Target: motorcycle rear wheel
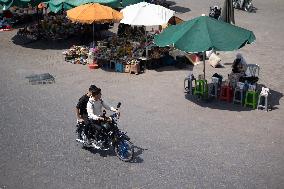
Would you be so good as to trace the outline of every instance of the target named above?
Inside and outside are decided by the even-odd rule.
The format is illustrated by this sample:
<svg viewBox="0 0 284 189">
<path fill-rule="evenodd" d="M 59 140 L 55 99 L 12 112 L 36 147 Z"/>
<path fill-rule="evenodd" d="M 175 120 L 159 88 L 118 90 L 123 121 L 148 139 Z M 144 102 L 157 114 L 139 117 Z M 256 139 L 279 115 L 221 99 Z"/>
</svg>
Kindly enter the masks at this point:
<svg viewBox="0 0 284 189">
<path fill-rule="evenodd" d="M 125 140 L 122 140 L 118 142 L 119 143 L 115 146 L 115 150 L 114 148 L 116 154 L 120 160 L 127 162 L 132 160 L 134 152 L 133 144 L 129 141 Z"/>
</svg>

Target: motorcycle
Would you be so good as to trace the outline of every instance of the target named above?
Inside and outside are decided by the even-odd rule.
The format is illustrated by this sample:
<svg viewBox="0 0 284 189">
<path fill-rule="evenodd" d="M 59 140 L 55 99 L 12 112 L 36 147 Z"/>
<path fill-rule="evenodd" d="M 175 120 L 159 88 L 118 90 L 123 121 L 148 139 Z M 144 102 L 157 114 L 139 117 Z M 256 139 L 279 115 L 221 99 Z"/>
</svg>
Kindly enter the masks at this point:
<svg viewBox="0 0 284 189">
<path fill-rule="evenodd" d="M 79 133 L 81 140 L 77 139 L 78 142 L 82 143 L 83 147 L 96 148 L 94 149 L 104 150 L 108 150 L 112 149 L 118 157 L 121 160 L 127 162 L 132 160 L 134 152 L 134 148 L 132 142 L 131 144 L 130 139 L 126 134 L 126 133 L 119 130 L 118 125 L 117 123 L 120 116 L 120 114 L 119 113 L 115 113 L 109 117 L 106 117 L 106 112 L 104 109 L 103 114 L 104 120 L 101 125 L 104 127 L 100 133 L 101 143 L 101 145 L 97 145 L 98 141 L 94 140 L 95 132 L 90 132 L 90 130 L 88 136 L 86 133 L 86 125 L 81 125 L 85 123 L 79 123 L 78 122 L 77 127 L 82 129 L 76 129 Z M 117 109 L 120 107 L 121 103 L 118 103 L 117 108 Z M 93 137 L 87 138 L 89 137 L 86 137 L 91 135 Z"/>
<path fill-rule="evenodd" d="M 254 7 L 253 8 L 252 0 L 233 0 L 233 7 L 237 9 L 241 9 L 246 11 L 248 12 L 252 12 Z"/>
</svg>

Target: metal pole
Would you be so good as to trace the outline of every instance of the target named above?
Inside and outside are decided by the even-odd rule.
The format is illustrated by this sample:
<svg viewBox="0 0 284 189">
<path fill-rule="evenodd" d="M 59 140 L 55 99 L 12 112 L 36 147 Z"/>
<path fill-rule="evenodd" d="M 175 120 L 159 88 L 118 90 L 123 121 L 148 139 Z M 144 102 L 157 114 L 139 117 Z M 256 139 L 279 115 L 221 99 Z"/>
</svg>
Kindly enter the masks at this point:
<svg viewBox="0 0 284 189">
<path fill-rule="evenodd" d="M 207 52 L 203 51 L 203 61 L 204 67 L 203 71 L 204 73 L 204 81 L 205 79 L 205 62 L 206 54 L 205 53 Z"/>
<path fill-rule="evenodd" d="M 146 27 L 145 25 L 145 30 L 146 44 L 146 59 L 148 59 L 148 45 L 147 47 L 148 42 L 147 35 Z"/>
<path fill-rule="evenodd" d="M 92 46 L 94 49 L 94 21 L 92 25 L 93 25 L 93 41 L 92 44 L 93 42 Z"/>
</svg>

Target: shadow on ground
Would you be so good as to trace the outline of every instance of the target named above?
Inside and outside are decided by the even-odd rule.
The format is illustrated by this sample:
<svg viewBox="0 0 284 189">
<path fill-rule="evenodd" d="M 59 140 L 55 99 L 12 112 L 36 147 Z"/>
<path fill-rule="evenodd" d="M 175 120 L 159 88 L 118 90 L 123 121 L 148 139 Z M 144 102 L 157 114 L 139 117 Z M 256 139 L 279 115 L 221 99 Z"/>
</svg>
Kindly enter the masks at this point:
<svg viewBox="0 0 284 189">
<path fill-rule="evenodd" d="M 275 110 L 279 108 L 276 106 L 280 105 L 280 100 L 283 96 L 283 94 L 268 87 L 262 84 L 259 84 L 258 87 L 261 92 L 261 88 L 264 87 L 269 88 L 269 91 L 270 93 L 268 97 L 268 109 L 271 110 Z"/>
<path fill-rule="evenodd" d="M 244 107 L 239 104 L 228 103 L 224 101 L 220 101 L 213 98 L 205 99 L 200 98 L 196 96 L 192 95 L 186 93 L 185 96 L 186 99 L 202 107 L 206 107 L 207 108 L 223 110 L 234 111 L 240 112 L 243 111 L 250 111 L 254 109 L 248 107 Z"/>
<path fill-rule="evenodd" d="M 184 13 L 189 12 L 192 10 L 190 9 L 185 7 L 177 6 L 171 6 L 170 9 L 178 13 Z"/>
<path fill-rule="evenodd" d="M 153 69 L 151 70 L 154 70 L 158 72 L 170 71 L 174 71 L 183 70 L 193 71 L 193 67 L 195 67 L 191 64 L 187 64 L 185 65 L 180 66 L 182 67 L 176 66 L 164 66 L 159 68 Z"/>
<path fill-rule="evenodd" d="M 60 50 L 69 48 L 73 45 L 78 45 L 80 44 L 80 40 L 77 38 L 76 37 L 62 40 L 36 40 L 30 39 L 24 36 L 16 35 L 12 38 L 12 42 L 17 45 L 27 48 L 36 49 L 40 49 L 44 50 L 49 49 Z"/>
<path fill-rule="evenodd" d="M 193 71 L 193 68 L 194 66 L 195 65 L 187 63 L 189 64 L 185 64 L 173 66 L 160 66 L 156 68 L 150 68 L 146 66 L 147 67 L 138 74 L 138 75 L 143 74 L 147 72 L 147 70 L 153 70 L 159 72 L 169 71 L 173 71 L 184 70 Z M 104 64 L 108 66 L 102 66 L 101 69 L 107 72 L 116 72 L 115 70 L 115 66 L 114 64 L 110 70 L 109 65 L 110 64 L 104 63 Z M 130 73 L 133 74 L 134 74 L 134 72 Z M 128 74 L 130 74 L 129 72 Z"/>
<path fill-rule="evenodd" d="M 176 5 L 176 2 L 172 1 L 166 1 L 166 3 L 170 6 Z"/>
<path fill-rule="evenodd" d="M 145 150 L 149 150 L 147 149 L 145 149 L 141 147 L 135 146 L 134 147 L 134 156 L 132 160 L 129 162 L 134 163 L 141 163 L 145 161 L 140 157 L 141 154 L 142 156 L 142 154 Z"/>
<path fill-rule="evenodd" d="M 102 157 L 112 156 L 116 156 L 115 152 L 112 150 L 100 150 L 89 147 L 81 147 L 86 150 L 87 150 L 92 153 L 94 154 L 98 154 Z"/>
<path fill-rule="evenodd" d="M 253 7 L 252 8 L 251 12 L 246 11 L 242 9 L 234 9 L 238 11 L 243 11 L 249 13 L 256 13 L 258 9 L 259 8 Z"/>
<path fill-rule="evenodd" d="M 94 154 L 98 154 L 102 157 L 112 156 L 116 156 L 115 152 L 114 151 L 114 150 L 98 150 L 93 148 L 83 147 L 83 149 L 87 150 L 92 153 Z M 144 161 L 140 156 L 145 150 L 149 150 L 147 149 L 145 149 L 141 147 L 135 146 L 134 145 L 134 150 L 133 159 L 129 162 L 132 163 L 142 163 Z"/>
<path fill-rule="evenodd" d="M 92 36 L 88 37 L 88 38 L 80 36 L 74 36 L 67 39 L 49 40 L 42 39 L 40 40 L 34 40 L 17 34 L 11 39 L 14 44 L 19 45 L 26 48 L 39 49 L 45 50 L 48 49 L 61 50 L 70 48 L 73 45 L 89 45 L 92 41 Z M 104 39 L 105 38 L 114 34 L 110 31 L 103 31 L 100 36 L 96 36 L 95 41 Z"/>
</svg>

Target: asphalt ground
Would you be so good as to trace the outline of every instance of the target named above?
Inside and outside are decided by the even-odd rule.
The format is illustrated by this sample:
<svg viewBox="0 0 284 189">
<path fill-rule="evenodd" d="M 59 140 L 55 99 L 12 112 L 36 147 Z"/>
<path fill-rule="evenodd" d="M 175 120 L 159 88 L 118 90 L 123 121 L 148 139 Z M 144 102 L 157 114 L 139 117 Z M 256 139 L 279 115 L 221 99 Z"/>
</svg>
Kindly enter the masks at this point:
<svg viewBox="0 0 284 189">
<path fill-rule="evenodd" d="M 236 53 L 241 52 L 249 63 L 258 63 L 261 67 L 260 83 L 272 89 L 271 103 L 274 109 L 268 112 L 254 110 L 229 103 L 216 101 L 206 102 L 191 98 L 184 93 L 183 81 L 191 68 L 179 69 L 169 67 L 157 70 L 147 70 L 144 74 L 138 75 L 109 72 L 102 70 L 90 70 L 87 66 L 65 63 L 62 52 L 71 42 L 44 42 L 26 43 L 13 41 L 17 30 L 0 33 L 0 71 L 0 108 L 0 188 L 10 189 L 49 188 L 75 189 L 80 188 L 242 188 L 258 188 L 280 189 L 284 187 L 283 94 L 283 54 L 284 45 L 282 32 L 284 28 L 283 19 L 284 2 L 280 0 L 268 1 L 261 0 L 252 2 L 258 9 L 256 13 L 249 13 L 242 11 L 235 11 L 236 25 L 253 30 L 257 39 L 255 43 L 235 52 L 220 52 L 224 68 L 215 69 L 206 64 L 207 78 L 217 72 L 225 76 L 232 70 L 230 64 L 234 59 Z M 122 162 L 111 152 L 90 151 L 83 149 L 75 140 L 75 105 L 80 96 L 85 93 L 90 84 L 95 84 L 102 88 L 103 99 L 113 105 L 122 101 L 121 111 L 120 128 L 128 134 L 135 146 L 135 157 L 131 163 Z M 189 19 L 208 12 L 211 5 L 223 5 L 222 1 L 199 0 L 201 1 L 177 1 L 171 6 L 182 19 Z M 25 77 L 30 74 L 49 73 L 55 76 L 56 83 L 43 85 L 31 85 Z M 202 64 L 193 67 L 194 75 L 202 73 Z"/>
</svg>

